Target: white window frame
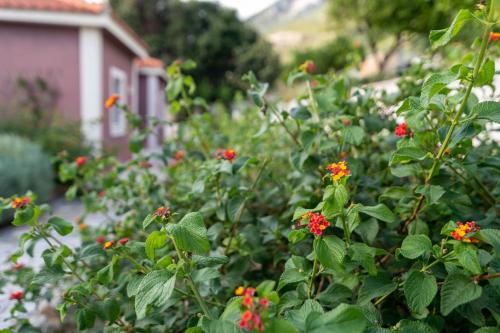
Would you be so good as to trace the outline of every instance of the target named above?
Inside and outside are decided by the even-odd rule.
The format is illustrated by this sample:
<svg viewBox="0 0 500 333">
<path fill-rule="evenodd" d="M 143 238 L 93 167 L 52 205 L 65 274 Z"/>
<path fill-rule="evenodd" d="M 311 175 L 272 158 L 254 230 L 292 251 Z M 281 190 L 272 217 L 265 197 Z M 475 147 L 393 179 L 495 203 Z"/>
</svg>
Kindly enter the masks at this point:
<svg viewBox="0 0 500 333">
<path fill-rule="evenodd" d="M 109 95 L 116 94 L 120 95 L 119 104 L 127 104 L 127 77 L 126 72 L 116 67 L 111 67 L 109 73 Z M 126 135 L 127 124 L 126 117 L 125 113 L 117 107 L 115 106 L 110 108 L 108 112 L 109 131 L 111 137 L 121 137 Z M 114 80 L 119 80 L 120 87 L 117 89 L 115 89 L 114 84 Z"/>
</svg>

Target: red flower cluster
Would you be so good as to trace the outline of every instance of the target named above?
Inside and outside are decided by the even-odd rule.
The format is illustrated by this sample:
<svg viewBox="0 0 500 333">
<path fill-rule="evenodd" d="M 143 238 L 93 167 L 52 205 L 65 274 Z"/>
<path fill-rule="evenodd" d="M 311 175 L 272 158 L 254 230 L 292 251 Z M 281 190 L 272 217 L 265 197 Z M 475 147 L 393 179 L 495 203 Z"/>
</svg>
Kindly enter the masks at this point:
<svg viewBox="0 0 500 333">
<path fill-rule="evenodd" d="M 233 149 L 229 149 L 223 150 L 220 148 L 219 148 L 215 151 L 214 156 L 215 158 L 220 159 L 224 159 L 230 161 L 234 160 L 236 157 L 236 151 Z"/>
<path fill-rule="evenodd" d="M 499 40 L 500 40 L 500 33 L 498 32 L 490 32 L 489 41 L 490 42 L 495 42 Z"/>
<path fill-rule="evenodd" d="M 479 239 L 472 237 L 467 237 L 466 238 L 467 234 L 475 232 L 480 230 L 480 227 L 476 225 L 476 222 L 472 221 L 471 221 L 463 223 L 461 222 L 456 222 L 456 224 L 457 228 L 452 232 L 451 231 L 451 236 L 456 240 L 460 240 L 467 243 L 479 243 Z"/>
<path fill-rule="evenodd" d="M 395 135 L 398 137 L 403 137 L 408 135 L 408 131 L 407 126 L 405 122 L 403 122 L 396 127 L 395 131 Z"/>
<path fill-rule="evenodd" d="M 12 292 L 9 297 L 10 300 L 21 300 L 24 296 L 24 292 L 22 291 L 14 291 L 16 292 Z"/>
<path fill-rule="evenodd" d="M 315 69 L 315 64 L 314 62 L 310 60 L 306 60 L 304 63 L 299 66 L 299 68 L 302 72 L 311 74 L 314 73 Z"/>
<path fill-rule="evenodd" d="M 262 298 L 254 297 L 255 292 L 255 288 L 249 287 L 243 290 L 241 289 L 244 287 L 240 287 L 235 291 L 238 296 L 242 291 L 243 297 L 242 303 L 244 310 L 241 315 L 239 323 L 239 327 L 243 329 L 244 328 L 250 330 L 250 331 L 255 329 L 260 332 L 264 332 L 264 326 L 262 316 L 263 312 L 268 308 L 269 302 L 267 298 L 263 297 Z"/>
<path fill-rule="evenodd" d="M 88 160 L 87 157 L 83 156 L 80 156 L 75 159 L 75 164 L 76 162 L 77 167 L 81 167 L 86 164 Z"/>
<path fill-rule="evenodd" d="M 16 264 L 12 266 L 12 271 L 15 272 L 16 272 L 22 269 L 23 267 L 24 269 L 24 265 L 21 263 L 16 263 Z"/>
<path fill-rule="evenodd" d="M 105 241 L 105 239 L 103 236 L 99 236 L 96 241 L 100 244 L 104 243 L 103 248 L 103 250 L 107 250 L 111 248 L 114 244 L 115 246 L 115 241 L 113 240 Z M 129 239 L 130 238 L 125 237 L 118 240 L 118 243 L 122 245 L 126 245 L 128 243 Z"/>
<path fill-rule="evenodd" d="M 184 150 L 180 150 L 178 151 L 177 151 L 175 155 L 175 160 L 177 161 L 182 161 L 186 154 Z"/>
<path fill-rule="evenodd" d="M 157 208 L 155 212 L 154 211 L 153 216 L 163 218 L 161 219 L 165 219 L 169 217 L 170 217 L 171 213 L 170 208 L 162 206 L 162 207 Z"/>
<path fill-rule="evenodd" d="M 311 233 L 315 234 L 317 236 L 321 236 L 323 232 L 326 228 L 330 226 L 330 222 L 326 220 L 325 216 L 319 213 L 311 212 L 310 212 L 306 214 L 301 218 L 309 218 L 309 223 L 308 227 Z"/>
<path fill-rule="evenodd" d="M 108 110 L 113 107 L 117 103 L 120 98 L 121 97 L 117 94 L 113 94 L 106 100 L 105 105 L 106 110 Z"/>
<path fill-rule="evenodd" d="M 31 198 L 29 197 L 18 197 L 13 200 L 11 204 L 11 207 L 15 209 L 28 207 L 27 206 L 31 203 Z"/>
<path fill-rule="evenodd" d="M 148 161 L 141 161 L 139 164 L 140 167 L 146 169 L 148 169 L 152 167 L 152 164 Z"/>
<path fill-rule="evenodd" d="M 326 168 L 331 174 L 333 181 L 338 181 L 344 177 L 346 177 L 350 174 L 350 170 L 348 169 L 347 164 L 345 161 L 341 161 L 337 163 L 332 163 L 327 166 Z"/>
</svg>

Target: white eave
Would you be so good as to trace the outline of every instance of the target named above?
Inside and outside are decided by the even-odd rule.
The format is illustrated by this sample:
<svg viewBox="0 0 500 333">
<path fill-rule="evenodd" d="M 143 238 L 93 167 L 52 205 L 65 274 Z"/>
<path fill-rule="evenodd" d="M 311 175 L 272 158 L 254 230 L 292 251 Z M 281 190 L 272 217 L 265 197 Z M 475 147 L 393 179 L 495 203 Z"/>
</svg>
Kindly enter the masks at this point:
<svg viewBox="0 0 500 333">
<path fill-rule="evenodd" d="M 140 43 L 125 29 L 112 18 L 109 12 L 105 11 L 101 14 L 61 12 L 30 10 L 6 9 L 0 9 L 0 21 L 7 22 L 17 22 L 41 24 L 81 27 L 88 27 L 101 28 L 106 30 L 133 52 L 136 56 L 141 58 L 148 57 L 148 50 Z"/>
</svg>

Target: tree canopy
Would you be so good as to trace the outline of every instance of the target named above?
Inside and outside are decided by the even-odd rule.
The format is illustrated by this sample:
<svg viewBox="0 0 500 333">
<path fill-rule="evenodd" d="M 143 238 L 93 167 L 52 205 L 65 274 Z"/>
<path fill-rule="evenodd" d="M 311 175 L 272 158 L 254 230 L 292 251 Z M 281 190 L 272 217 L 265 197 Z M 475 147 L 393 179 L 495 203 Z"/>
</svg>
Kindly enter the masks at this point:
<svg viewBox="0 0 500 333">
<path fill-rule="evenodd" d="M 279 59 L 268 42 L 262 39 L 255 30 L 241 21 L 233 10 L 226 9 L 214 3 L 193 1 L 185 2 L 166 0 L 116 0 L 111 3 L 119 15 L 140 35 L 146 40 L 151 47 L 151 54 L 169 63 L 176 59 L 193 59 L 197 64 L 197 68 L 193 70 L 192 75 L 198 83 L 198 91 L 205 99 L 214 100 L 230 101 L 234 95 L 235 89 L 241 86 L 241 76 L 252 69 L 262 80 L 273 82 L 278 76 L 280 72 L 280 66 Z"/>
<path fill-rule="evenodd" d="M 368 46 L 373 54 L 381 52 L 379 43 L 389 37 L 393 37 L 392 45 L 388 47 L 386 52 L 379 60 L 380 69 L 383 70 L 389 57 L 394 53 L 401 44 L 405 36 L 411 34 L 427 34 L 430 30 L 442 28 L 447 26 L 458 8 L 470 8 L 478 1 L 468 0 L 390 0 L 329 0 L 331 17 L 336 22 L 342 24 L 350 24 L 354 21 L 356 30 L 367 39 Z"/>
</svg>

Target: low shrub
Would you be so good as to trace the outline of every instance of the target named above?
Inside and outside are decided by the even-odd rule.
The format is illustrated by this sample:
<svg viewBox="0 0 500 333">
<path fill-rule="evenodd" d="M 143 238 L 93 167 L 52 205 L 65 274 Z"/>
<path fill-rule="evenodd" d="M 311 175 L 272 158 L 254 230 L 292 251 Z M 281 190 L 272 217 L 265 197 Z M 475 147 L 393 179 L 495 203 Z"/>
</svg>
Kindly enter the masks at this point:
<svg viewBox="0 0 500 333">
<path fill-rule="evenodd" d="M 66 194 L 69 199 L 81 192 L 85 211 L 78 226 L 82 239 L 81 247 L 69 248 L 59 238 L 73 232 L 73 223 L 52 215 L 46 222 L 38 217 L 50 208 L 36 203 L 30 196 L 3 198 L 0 207 L 16 207 L 14 225 L 29 225 L 31 230 L 22 236 L 19 249 L 11 256 L 13 266 L 2 273 L 2 281 L 18 286 L 9 296 L 12 301 L 10 332 L 33 329 L 25 314 L 24 303 L 54 299 L 54 288 L 64 289 L 57 308 L 64 319 L 76 322 L 80 331 L 91 329 L 108 332 L 177 332 L 200 333 L 253 332 L 284 333 L 497 332 L 500 324 L 499 289 L 500 268 L 499 197 L 500 190 L 498 144 L 489 137 L 486 124 L 500 122 L 498 101 L 479 101 L 472 89 L 492 84 L 495 68 L 488 51 L 500 37 L 494 34 L 494 2 L 479 6 L 477 12 L 461 11 L 450 28 L 430 33 L 434 48 L 447 45 L 466 23 L 476 22 L 484 31 L 470 56 L 450 69 L 428 73 L 419 87 L 403 84 L 402 101 L 390 108 L 370 90 L 356 87 L 346 77 L 314 74 L 310 62 L 290 72 L 288 84 L 305 81 L 292 107 L 271 99 L 267 93 L 268 84 L 262 83 L 250 72 L 245 78 L 249 85 L 248 95 L 255 105 L 223 117 L 212 110 L 198 113 L 206 104 L 195 96 L 194 79 L 185 75 L 186 63 L 176 63 L 168 68 L 168 96 L 175 109 L 185 111 L 188 119 L 178 127 L 178 136 L 166 142 L 161 153 L 150 153 L 143 148 L 144 137 L 152 130 L 141 128 L 140 117 L 119 104 L 132 129 L 128 143 L 134 158 L 124 164 L 111 156 L 87 156 L 63 162 L 59 170 L 60 179 L 74 181 Z M 49 246 L 43 253 L 44 267 L 38 271 L 18 263 L 20 257 L 39 241 Z M 99 212 L 106 219 L 95 227 L 85 224 L 87 215 Z"/>
<path fill-rule="evenodd" d="M 41 146 L 18 136 L 2 134 L 0 137 L 0 196 L 5 197 L 20 193 L 25 193 L 30 190 L 35 194 L 40 202 L 47 202 L 50 198 L 52 193 L 54 177 L 51 164 L 50 157 L 42 151 Z"/>
<path fill-rule="evenodd" d="M 314 72 L 321 73 L 326 73 L 329 71 L 336 71 L 355 66 L 363 60 L 364 56 L 364 51 L 360 42 L 354 40 L 348 37 L 341 36 L 319 48 L 308 49 L 295 51 L 292 66 L 294 69 L 307 60 L 313 61 L 316 67 Z"/>
</svg>

